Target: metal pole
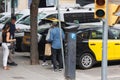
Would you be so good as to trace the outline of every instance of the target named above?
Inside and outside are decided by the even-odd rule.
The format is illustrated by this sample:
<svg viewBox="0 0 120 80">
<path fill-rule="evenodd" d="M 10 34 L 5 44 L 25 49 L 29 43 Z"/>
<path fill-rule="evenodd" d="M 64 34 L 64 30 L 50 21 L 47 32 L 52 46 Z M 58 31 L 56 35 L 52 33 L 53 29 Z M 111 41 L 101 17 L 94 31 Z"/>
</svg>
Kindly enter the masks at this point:
<svg viewBox="0 0 120 80">
<path fill-rule="evenodd" d="M 101 73 L 102 77 L 102 80 L 107 80 L 107 49 L 108 47 L 107 43 L 108 39 L 108 0 L 106 0 L 106 15 L 105 13 L 106 18 L 104 19 L 103 20 L 103 46 L 102 59 L 102 75 Z"/>
<path fill-rule="evenodd" d="M 63 42 L 62 35 L 62 31 L 60 30 L 60 34 L 61 44 L 62 47 L 61 48 L 62 55 L 63 63 L 63 69 L 65 73 L 65 64 L 64 55 Z M 58 14 L 59 26 L 59 27 L 61 30 L 61 22 L 60 19 L 61 21 L 60 12 L 60 7 L 59 0 L 57 0 L 57 4 Z"/>
</svg>

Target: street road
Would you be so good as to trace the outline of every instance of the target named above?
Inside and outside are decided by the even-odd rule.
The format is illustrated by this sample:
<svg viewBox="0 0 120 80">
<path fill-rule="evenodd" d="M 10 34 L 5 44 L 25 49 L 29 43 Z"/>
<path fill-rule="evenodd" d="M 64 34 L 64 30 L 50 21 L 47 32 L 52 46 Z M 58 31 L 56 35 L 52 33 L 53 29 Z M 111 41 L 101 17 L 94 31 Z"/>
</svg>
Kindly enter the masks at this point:
<svg viewBox="0 0 120 80">
<path fill-rule="evenodd" d="M 23 80 L 65 80 L 64 77 L 64 72 L 54 72 L 50 65 L 46 66 L 43 66 L 41 65 L 42 61 L 40 61 L 40 65 L 35 65 L 31 66 L 30 64 L 29 57 L 29 53 L 27 52 L 16 52 L 15 55 L 15 60 L 18 64 L 18 66 L 16 67 L 10 67 L 12 68 L 8 71 L 3 70 L 2 67 L 2 52 L 1 52 L 2 50 L 0 46 L 0 80 L 18 80 L 16 79 Z M 93 67 L 93 68 L 85 70 L 82 70 L 78 68 L 76 70 L 76 80 L 101 80 L 101 68 L 100 64 L 98 64 Z M 109 63 L 111 64 L 108 67 L 108 80 L 120 80 L 120 61 L 116 62 Z M 50 61 L 47 62 L 50 63 Z"/>
<path fill-rule="evenodd" d="M 79 75 L 81 73 L 85 74 L 87 78 L 88 75 L 89 80 L 91 80 L 93 79 L 94 80 L 101 80 L 101 68 L 100 63 L 96 65 L 92 68 L 87 70 L 81 70 L 77 69 L 77 75 Z M 119 66 L 120 62 L 113 62 L 109 63 L 109 64 L 107 72 L 108 70 L 108 77 L 107 75 L 108 79 L 109 80 L 120 80 L 120 64 Z M 89 79 L 91 78 L 89 77 L 93 78 L 91 79 Z M 114 63 L 114 64 L 113 65 L 113 63 Z"/>
</svg>

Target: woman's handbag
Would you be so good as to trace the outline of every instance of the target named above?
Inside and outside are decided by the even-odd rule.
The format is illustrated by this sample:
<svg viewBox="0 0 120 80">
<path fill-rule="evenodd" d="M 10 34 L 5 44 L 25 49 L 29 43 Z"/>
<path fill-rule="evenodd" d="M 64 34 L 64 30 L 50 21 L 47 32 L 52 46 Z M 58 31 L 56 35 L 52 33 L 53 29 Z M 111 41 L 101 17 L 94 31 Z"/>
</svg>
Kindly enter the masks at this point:
<svg viewBox="0 0 120 80">
<path fill-rule="evenodd" d="M 14 42 L 10 42 L 12 43 L 7 43 L 8 49 L 10 50 L 14 50 L 15 49 L 15 45 Z"/>
<path fill-rule="evenodd" d="M 8 46 L 9 50 L 13 49 L 13 47 L 14 46 L 10 45 Z"/>
<path fill-rule="evenodd" d="M 6 43 L 8 47 L 9 50 L 13 48 L 12 44 L 10 43 Z"/>
<path fill-rule="evenodd" d="M 45 46 L 45 56 L 51 56 L 51 44 L 50 43 L 46 43 Z"/>
</svg>

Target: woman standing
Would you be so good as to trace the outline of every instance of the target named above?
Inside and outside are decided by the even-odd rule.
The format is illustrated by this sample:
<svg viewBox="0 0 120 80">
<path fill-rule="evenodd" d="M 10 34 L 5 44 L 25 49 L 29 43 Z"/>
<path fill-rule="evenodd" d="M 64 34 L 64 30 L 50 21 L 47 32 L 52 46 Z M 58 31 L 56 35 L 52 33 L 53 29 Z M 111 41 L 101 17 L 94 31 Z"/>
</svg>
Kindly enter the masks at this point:
<svg viewBox="0 0 120 80">
<path fill-rule="evenodd" d="M 2 31 L 2 41 L 3 55 L 3 69 L 5 70 L 9 70 L 9 67 L 7 66 L 7 62 L 9 54 L 9 50 L 8 46 L 10 46 L 10 43 L 16 41 L 16 39 L 10 39 L 10 25 L 8 24 L 7 23 L 5 27 Z"/>
</svg>

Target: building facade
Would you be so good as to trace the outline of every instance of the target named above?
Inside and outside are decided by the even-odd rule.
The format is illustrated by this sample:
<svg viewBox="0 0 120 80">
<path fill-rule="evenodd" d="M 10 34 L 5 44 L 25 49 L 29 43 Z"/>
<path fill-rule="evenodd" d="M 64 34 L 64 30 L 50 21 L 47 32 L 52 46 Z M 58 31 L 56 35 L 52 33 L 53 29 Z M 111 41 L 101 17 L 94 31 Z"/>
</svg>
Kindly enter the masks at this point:
<svg viewBox="0 0 120 80">
<path fill-rule="evenodd" d="M 76 2 L 76 0 L 60 0 L 60 4 L 67 4 L 65 3 L 69 4 L 67 3 L 71 4 L 75 4 Z"/>
<path fill-rule="evenodd" d="M 14 0 L 15 9 L 17 10 L 21 10 L 30 8 L 30 3 L 31 5 L 32 0 Z M 56 6 L 57 4 L 57 0 L 40 0 L 39 4 L 40 2 L 39 7 L 43 7 Z M 76 0 L 59 0 L 60 4 L 60 5 L 69 4 L 75 4 L 76 2 Z M 4 0 L 4 4 L 6 1 L 6 8 L 8 9 L 6 9 L 9 13 L 11 10 L 11 0 Z"/>
</svg>

